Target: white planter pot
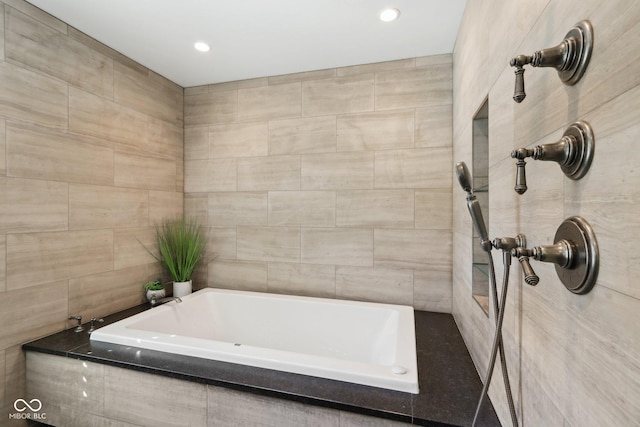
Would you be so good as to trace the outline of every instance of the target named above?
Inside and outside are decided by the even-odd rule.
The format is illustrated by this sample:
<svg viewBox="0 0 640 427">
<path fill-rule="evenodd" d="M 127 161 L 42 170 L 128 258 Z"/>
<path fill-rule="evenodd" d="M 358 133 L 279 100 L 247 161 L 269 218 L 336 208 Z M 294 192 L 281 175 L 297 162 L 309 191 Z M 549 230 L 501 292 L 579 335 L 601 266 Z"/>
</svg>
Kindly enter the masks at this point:
<svg viewBox="0 0 640 427">
<path fill-rule="evenodd" d="M 147 290 L 146 294 L 146 298 L 149 303 L 154 297 L 157 301 L 165 297 L 166 295 L 165 289 L 160 289 L 162 290 Z"/>
<path fill-rule="evenodd" d="M 190 280 L 186 282 L 173 282 L 173 296 L 176 297 L 182 297 L 188 295 L 192 293 L 192 281 Z"/>
</svg>

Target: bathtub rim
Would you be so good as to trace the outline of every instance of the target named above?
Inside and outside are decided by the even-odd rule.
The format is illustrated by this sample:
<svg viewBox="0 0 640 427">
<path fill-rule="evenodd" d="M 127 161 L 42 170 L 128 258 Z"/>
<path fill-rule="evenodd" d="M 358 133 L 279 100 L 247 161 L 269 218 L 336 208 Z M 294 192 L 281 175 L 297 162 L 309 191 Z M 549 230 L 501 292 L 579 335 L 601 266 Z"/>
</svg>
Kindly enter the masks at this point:
<svg viewBox="0 0 640 427">
<path fill-rule="evenodd" d="M 331 369 L 314 366 L 314 363 L 325 365 L 335 365 L 330 358 L 269 349 L 263 352 L 261 348 L 247 345 L 235 348 L 233 343 L 226 343 L 216 354 L 216 358 L 206 357 L 210 352 L 189 344 L 190 341 L 207 346 L 207 341 L 195 338 L 183 339 L 172 338 L 178 342 L 173 352 L 154 348 L 153 335 L 169 338 L 167 333 L 138 330 L 143 338 L 136 338 L 129 336 L 128 324 L 142 321 L 160 312 L 180 308 L 180 303 L 174 301 L 120 320 L 97 329 L 90 337 L 91 342 L 109 343 L 191 357 L 201 358 L 315 377 L 358 384 L 395 391 L 418 394 L 419 389 L 414 312 L 412 307 L 393 304 L 280 294 L 213 288 L 205 288 L 183 298 L 186 302 L 204 293 L 213 293 L 237 295 L 257 298 L 307 301 L 311 300 L 321 304 L 344 306 L 358 306 L 379 309 L 392 310 L 398 313 L 400 326 L 404 323 L 405 327 L 399 327 L 396 342 L 396 349 L 400 342 L 407 350 L 396 356 L 396 362 L 393 366 L 371 365 L 356 362 L 342 361 Z M 408 369 L 404 375 L 398 375 L 389 373 L 396 365 Z M 283 357 L 284 361 L 277 360 L 269 357 L 270 353 Z M 112 331 L 110 339 L 104 339 L 105 330 Z M 141 346 L 139 339 L 143 339 L 147 346 Z M 300 359 L 306 362 L 301 364 Z"/>
</svg>

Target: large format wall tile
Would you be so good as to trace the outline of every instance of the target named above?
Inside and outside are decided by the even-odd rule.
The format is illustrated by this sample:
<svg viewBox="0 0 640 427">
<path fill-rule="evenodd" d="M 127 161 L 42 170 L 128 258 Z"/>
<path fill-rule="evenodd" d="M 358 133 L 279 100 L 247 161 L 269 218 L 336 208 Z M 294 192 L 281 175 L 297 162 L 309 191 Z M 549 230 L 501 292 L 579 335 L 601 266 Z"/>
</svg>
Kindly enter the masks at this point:
<svg viewBox="0 0 640 427">
<path fill-rule="evenodd" d="M 236 121 L 237 111 L 237 91 L 224 91 L 226 92 L 200 93 L 193 95 L 186 95 L 184 101 L 185 105 L 184 110 L 185 115 L 184 120 L 185 126 L 231 123 Z"/>
<path fill-rule="evenodd" d="M 336 284 L 335 267 L 332 265 L 323 265 L 292 263 L 288 263 L 270 262 L 268 266 L 268 291 L 270 292 L 319 297 L 332 298 L 336 296 Z"/>
<path fill-rule="evenodd" d="M 351 77 L 344 77 L 302 82 L 302 112 L 303 116 L 314 116 L 360 112 L 369 111 L 373 111 L 374 107 L 374 74 L 364 74 Z"/>
<path fill-rule="evenodd" d="M 333 116 L 322 117 L 302 118 L 269 121 L 269 155 L 288 154 L 302 154 L 332 152 L 336 152 L 336 118 Z"/>
<path fill-rule="evenodd" d="M 69 207 L 69 192 L 67 183 L 25 179 L 0 177 L 0 232 L 7 233 L 19 233 L 45 231 L 59 231 L 68 229 Z"/>
<path fill-rule="evenodd" d="M 119 228 L 148 226 L 149 199 L 148 191 L 142 190 L 103 186 L 98 186 L 71 184 L 69 188 L 69 229 L 77 229 Z"/>
<path fill-rule="evenodd" d="M 17 10 L 9 8 L 5 16 L 7 24 L 5 31 L 5 58 L 18 62 L 98 95 L 111 97 L 113 93 L 113 61 L 100 53 L 67 36 L 66 31 L 62 33 L 42 24 Z"/>
<path fill-rule="evenodd" d="M 266 192 L 228 192 L 226 193 L 209 193 L 207 210 L 208 214 L 208 225 L 217 227 L 224 226 L 247 225 L 267 225 L 267 213 L 268 197 Z"/>
<path fill-rule="evenodd" d="M 301 86 L 299 82 L 295 83 L 263 86 L 249 89 L 239 89 L 237 94 L 238 112 L 238 121 L 263 121 L 277 119 L 296 117 L 300 117 L 301 107 Z"/>
<path fill-rule="evenodd" d="M 336 205 L 336 225 L 340 227 L 381 227 L 414 228 L 414 190 L 354 190 L 352 191 L 338 191 Z"/>
<path fill-rule="evenodd" d="M 176 161 L 172 159 L 165 159 L 156 157 L 135 155 L 122 153 L 116 153 L 114 160 L 114 185 L 121 187 L 173 191 L 176 189 Z"/>
<path fill-rule="evenodd" d="M 236 159 L 214 159 L 210 160 L 197 160 L 185 161 L 184 170 L 184 189 L 185 193 L 195 193 L 225 191 L 236 191 L 237 187 L 237 163 Z"/>
<path fill-rule="evenodd" d="M 284 226 L 329 227 L 336 225 L 336 196 L 334 191 L 270 191 L 268 203 L 268 222 L 270 226 Z"/>
<path fill-rule="evenodd" d="M 0 294 L 0 321 L 3 325 L 3 332 L 0 336 L 0 348 L 5 349 L 62 329 L 66 326 L 66 320 L 68 315 L 67 302 L 68 297 L 67 280 L 57 281 L 42 286 L 11 290 Z M 25 308 L 29 311 L 28 322 L 24 315 Z M 16 319 L 24 319 L 17 322 Z"/>
<path fill-rule="evenodd" d="M 301 261 L 305 263 L 337 265 L 366 266 L 372 266 L 374 253 L 373 248 L 373 230 L 357 229 L 317 228 L 319 229 L 302 229 L 302 254 Z"/>
<path fill-rule="evenodd" d="M 300 190 L 300 157 L 292 155 L 290 156 L 272 156 L 245 158 L 239 158 L 237 171 L 238 175 L 238 191 L 245 191 L 291 190 Z"/>
<path fill-rule="evenodd" d="M 413 270 L 407 269 L 396 269 L 357 267 L 348 267 L 340 266 L 336 268 L 336 296 L 339 298 L 378 302 L 383 301 L 390 304 L 413 305 Z"/>
<path fill-rule="evenodd" d="M 213 126 L 209 128 L 209 158 L 243 157 L 262 156 L 267 155 L 268 149 L 268 127 L 267 123 L 249 123 L 247 124 L 234 124 Z"/>
<path fill-rule="evenodd" d="M 300 229 L 287 227 L 266 227 L 242 226 L 237 228 L 237 256 L 239 260 L 265 261 L 296 262 L 300 260 Z"/>
<path fill-rule="evenodd" d="M 114 156 L 111 144 L 107 141 L 93 139 L 72 134 L 39 128 L 27 128 L 12 124 L 7 127 L 7 166 L 9 175 L 18 177 L 42 179 L 64 182 L 73 182 L 87 184 L 113 185 L 114 179 Z"/>
<path fill-rule="evenodd" d="M 351 189 L 362 189 L 373 188 L 373 180 L 374 170 L 373 153 L 369 152 L 355 152 L 353 153 L 342 153 L 307 155 L 302 156 L 301 175 L 301 188 L 307 190 L 328 190 Z"/>
<path fill-rule="evenodd" d="M 337 147 L 338 151 L 383 150 L 388 149 L 414 148 L 414 110 L 395 112 L 381 112 L 346 115 L 340 116 L 337 121 Z"/>
<path fill-rule="evenodd" d="M 47 126 L 66 129 L 68 121 L 68 86 L 57 80 L 5 62 L 0 62 L 0 115 L 5 117 L 23 121 L 29 121 Z"/>
<path fill-rule="evenodd" d="M 427 149 L 377 151 L 375 157 L 375 188 L 450 188 L 452 171 L 451 163 L 452 149 L 447 147 Z"/>
<path fill-rule="evenodd" d="M 113 230 L 88 230 L 80 231 L 21 234 L 7 234 L 7 290 L 18 289 L 26 287 L 82 275 L 106 271 L 113 269 Z"/>
<path fill-rule="evenodd" d="M 6 159 L 7 155 L 6 134 L 6 122 L 4 119 L 0 119 L 0 176 L 6 175 L 6 163 L 7 163 Z"/>
</svg>

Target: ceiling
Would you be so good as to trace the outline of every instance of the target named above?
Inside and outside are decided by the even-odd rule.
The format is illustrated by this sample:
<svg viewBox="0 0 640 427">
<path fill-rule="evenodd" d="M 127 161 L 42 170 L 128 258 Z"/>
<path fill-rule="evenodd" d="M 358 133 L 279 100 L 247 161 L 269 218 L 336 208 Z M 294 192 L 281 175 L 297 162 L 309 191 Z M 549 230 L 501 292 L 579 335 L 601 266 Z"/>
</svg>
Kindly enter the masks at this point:
<svg viewBox="0 0 640 427">
<path fill-rule="evenodd" d="M 400 59 L 452 52 L 466 0 L 160 0 L 28 0 L 29 2 L 167 78 L 184 87 Z M 392 22 L 382 22 L 377 15 L 388 6 L 401 10 L 400 18 Z M 193 46 L 196 41 L 206 41 L 212 49 L 205 53 L 197 52 Z"/>
</svg>

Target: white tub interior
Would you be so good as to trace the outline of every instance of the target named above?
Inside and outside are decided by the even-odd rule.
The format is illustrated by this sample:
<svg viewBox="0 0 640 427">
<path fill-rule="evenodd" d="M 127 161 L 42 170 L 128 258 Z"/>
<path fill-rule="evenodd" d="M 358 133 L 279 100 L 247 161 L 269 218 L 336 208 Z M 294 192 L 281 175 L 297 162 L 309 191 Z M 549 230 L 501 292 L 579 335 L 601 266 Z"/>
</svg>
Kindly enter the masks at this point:
<svg viewBox="0 0 640 427">
<path fill-rule="evenodd" d="M 418 393 L 417 366 L 413 312 L 412 307 L 404 306 L 226 290 L 207 288 L 183 298 L 183 303 L 172 302 L 101 328 L 92 333 L 90 340 L 108 342 L 173 353 L 333 379 L 412 393 Z"/>
</svg>

